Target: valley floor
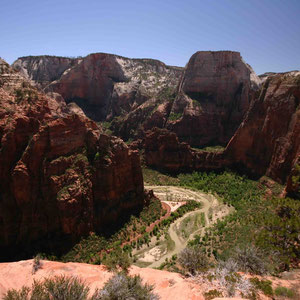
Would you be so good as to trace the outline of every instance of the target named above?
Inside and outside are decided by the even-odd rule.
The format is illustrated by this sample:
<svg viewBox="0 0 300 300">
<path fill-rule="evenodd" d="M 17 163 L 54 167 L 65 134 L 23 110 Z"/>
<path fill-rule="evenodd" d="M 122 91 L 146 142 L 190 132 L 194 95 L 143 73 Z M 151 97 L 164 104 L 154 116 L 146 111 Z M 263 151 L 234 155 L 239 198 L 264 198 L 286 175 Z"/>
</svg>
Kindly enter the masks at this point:
<svg viewBox="0 0 300 300">
<path fill-rule="evenodd" d="M 139 266 L 145 266 L 153 268 L 158 267 L 167 259 L 171 259 L 175 255 L 176 255 L 186 247 L 189 239 L 194 237 L 196 234 L 201 236 L 204 235 L 205 229 L 209 227 L 220 219 L 232 212 L 233 210 L 219 201 L 216 197 L 210 194 L 206 194 L 202 192 L 175 186 L 145 186 L 146 189 L 153 190 L 154 194 L 163 202 L 171 206 L 171 210 L 173 211 L 187 201 L 193 200 L 202 203 L 202 208 L 188 213 L 183 216 L 172 223 L 168 230 L 168 236 L 162 241 L 156 241 L 155 237 L 153 237 L 150 244 L 144 246 L 139 250 L 132 253 L 138 257 L 136 264 Z"/>
</svg>

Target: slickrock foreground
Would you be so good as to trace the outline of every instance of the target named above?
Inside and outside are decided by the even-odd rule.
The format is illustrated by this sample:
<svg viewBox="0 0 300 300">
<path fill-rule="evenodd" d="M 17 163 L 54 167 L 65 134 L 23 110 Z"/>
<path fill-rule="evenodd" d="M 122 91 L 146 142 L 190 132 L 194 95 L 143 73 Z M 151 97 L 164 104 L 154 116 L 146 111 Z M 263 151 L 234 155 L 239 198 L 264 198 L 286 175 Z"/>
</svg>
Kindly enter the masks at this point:
<svg viewBox="0 0 300 300">
<path fill-rule="evenodd" d="M 30 287 L 34 280 L 41 280 L 47 277 L 58 275 L 77 276 L 84 280 L 91 288 L 91 294 L 95 291 L 96 288 L 102 288 L 105 283 L 114 275 L 105 270 L 106 267 L 79 263 L 65 263 L 49 261 L 42 261 L 42 268 L 38 270 L 35 274 L 32 274 L 32 266 L 33 260 L 28 260 L 11 263 L 0 263 L 0 297 L 9 289 L 13 288 L 18 289 L 25 285 Z M 143 278 L 144 282 L 155 285 L 155 292 L 159 294 L 162 300 L 166 299 L 174 300 L 178 299 L 205 300 L 196 284 L 191 283 L 189 280 L 185 279 L 180 275 L 176 273 L 172 273 L 165 271 L 144 268 L 140 268 L 132 266 L 130 270 L 130 275 L 136 275 L 138 274 Z"/>
<path fill-rule="evenodd" d="M 9 289 L 18 289 L 24 286 L 31 286 L 34 280 L 40 280 L 58 275 L 72 276 L 81 278 L 90 288 L 91 295 L 96 288 L 101 289 L 104 285 L 114 274 L 107 271 L 104 266 L 84 264 L 82 263 L 66 263 L 42 260 L 42 264 L 41 269 L 38 269 L 34 275 L 32 271 L 33 260 L 25 260 L 23 261 L 8 263 L 0 263 L 0 298 Z M 184 278 L 181 274 L 146 268 L 140 268 L 132 266 L 129 273 L 131 275 L 140 275 L 145 283 L 151 284 L 155 286 L 154 290 L 161 298 L 161 300 L 205 300 L 203 293 L 206 291 L 214 288 L 201 284 L 197 284 L 196 281 L 190 278 Z M 292 289 L 299 294 L 300 290 L 300 270 L 295 270 L 288 273 L 286 272 L 281 274 L 281 278 L 270 277 L 264 278 L 272 281 L 274 289 L 278 286 L 284 286 Z M 260 299 L 266 300 L 271 298 L 260 294 Z M 215 298 L 224 300 L 228 298 Z M 241 299 L 239 298 L 229 298 L 232 299 Z"/>
</svg>

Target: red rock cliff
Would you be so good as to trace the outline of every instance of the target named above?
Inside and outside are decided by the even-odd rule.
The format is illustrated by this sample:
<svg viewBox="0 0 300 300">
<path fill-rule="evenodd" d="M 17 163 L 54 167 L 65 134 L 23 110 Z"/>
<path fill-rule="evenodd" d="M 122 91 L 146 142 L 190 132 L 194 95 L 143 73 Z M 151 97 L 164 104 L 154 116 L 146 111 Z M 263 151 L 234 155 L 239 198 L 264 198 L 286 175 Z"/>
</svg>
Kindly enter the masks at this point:
<svg viewBox="0 0 300 300">
<path fill-rule="evenodd" d="M 239 52 L 225 51 L 199 51 L 191 57 L 184 71 L 179 87 L 179 93 L 174 102 L 166 128 L 176 133 L 181 141 L 185 141 L 194 146 L 200 147 L 206 145 L 226 145 L 240 124 L 248 108 L 254 90 L 258 88 L 259 83 L 259 79 L 252 70 L 242 59 Z"/>
<path fill-rule="evenodd" d="M 236 163 L 242 165 L 254 173 L 260 175 L 265 174 L 279 182 L 284 183 L 287 179 L 300 154 L 300 112 L 299 108 L 300 92 L 300 71 L 276 75 L 267 79 L 262 87 L 260 95 L 252 104 L 244 120 L 226 148 L 226 155 Z"/>
<path fill-rule="evenodd" d="M 143 206 L 143 181 L 138 152 L 130 150 L 119 138 L 112 138 L 102 134 L 96 124 L 85 117 L 70 113 L 66 105 L 46 96 L 20 79 L 16 81 L 16 75 L 2 60 L 1 62 L 5 67 L 0 75 L 7 82 L 1 84 L 0 91 L 0 247 L 0 258 L 7 259 L 12 255 L 22 252 L 24 256 L 39 247 L 44 246 L 49 250 L 75 240 L 91 231 L 101 231 L 108 224 L 116 224 L 121 217 Z M 10 78 L 18 84 L 11 84 Z M 60 241 L 57 245 L 53 241 Z"/>
</svg>

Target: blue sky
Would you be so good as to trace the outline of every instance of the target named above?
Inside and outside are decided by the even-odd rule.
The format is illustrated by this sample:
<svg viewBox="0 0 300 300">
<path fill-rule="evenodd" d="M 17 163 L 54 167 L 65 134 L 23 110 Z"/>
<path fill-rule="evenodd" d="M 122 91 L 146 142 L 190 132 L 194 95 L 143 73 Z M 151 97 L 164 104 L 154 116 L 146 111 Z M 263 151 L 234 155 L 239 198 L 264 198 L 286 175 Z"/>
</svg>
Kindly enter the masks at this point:
<svg viewBox="0 0 300 300">
<path fill-rule="evenodd" d="M 146 0 L 83 0 L 79 1 L 55 0 L 0 0 L 0 56 L 11 63 L 19 56 L 46 54 L 64 56 L 82 56 L 95 52 L 106 52 L 129 57 L 142 58 L 155 58 L 171 65 L 185 66 L 192 54 L 200 50 L 233 50 L 241 52 L 245 61 L 251 65 L 258 74 L 268 71 L 280 72 L 289 70 L 300 69 L 300 0 L 172 0 Z"/>
</svg>

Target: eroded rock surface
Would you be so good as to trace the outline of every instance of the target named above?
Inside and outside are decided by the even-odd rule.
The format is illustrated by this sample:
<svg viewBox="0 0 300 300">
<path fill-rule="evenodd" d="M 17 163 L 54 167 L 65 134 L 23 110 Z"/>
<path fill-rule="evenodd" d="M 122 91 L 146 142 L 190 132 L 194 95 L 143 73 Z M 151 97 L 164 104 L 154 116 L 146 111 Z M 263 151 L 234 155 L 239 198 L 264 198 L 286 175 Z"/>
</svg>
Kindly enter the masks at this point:
<svg viewBox="0 0 300 300">
<path fill-rule="evenodd" d="M 96 124 L 84 116 L 73 113 L 59 96 L 51 98 L 31 86 L 29 82 L 22 80 L 5 62 L 1 61 L 0 68 L 1 72 L 0 77 L 2 83 L 0 89 L 0 237 L 1 259 L 8 259 L 17 253 L 22 257 L 39 248 L 46 247 L 47 251 L 56 250 L 92 231 L 100 231 L 108 224 L 117 224 L 120 219 L 128 213 L 140 208 L 144 202 L 143 181 L 138 152 L 130 150 L 120 139 L 104 135 Z"/>
<path fill-rule="evenodd" d="M 227 51 L 199 51 L 191 57 L 183 74 L 179 87 L 178 94 L 174 102 L 166 128 L 176 133 L 181 141 L 185 141 L 194 146 L 201 147 L 207 145 L 226 145 L 242 121 L 251 101 L 254 91 L 258 89 L 260 81 L 251 68 L 242 59 L 239 52 Z"/>
<path fill-rule="evenodd" d="M 244 120 L 226 148 L 226 155 L 236 163 L 242 165 L 254 173 L 260 175 L 265 174 L 279 182 L 285 183 L 300 154 L 300 112 L 299 108 L 300 94 L 300 72 L 289 72 L 291 73 L 278 74 L 267 79 L 264 84 L 259 95 L 252 104 Z"/>
</svg>

